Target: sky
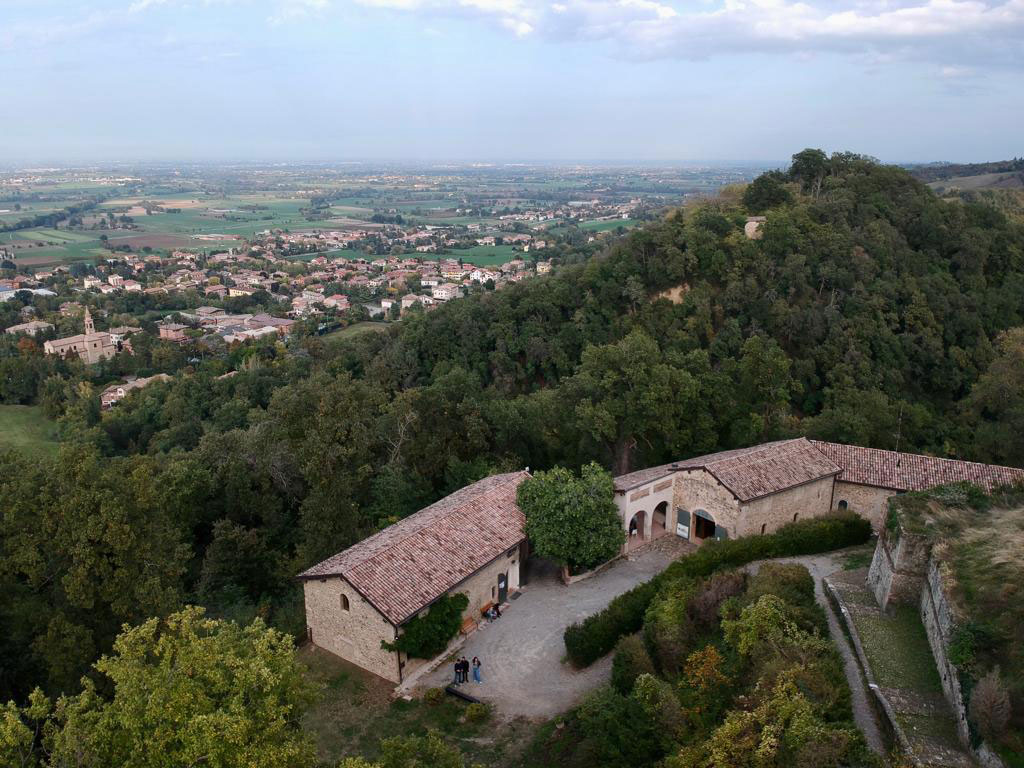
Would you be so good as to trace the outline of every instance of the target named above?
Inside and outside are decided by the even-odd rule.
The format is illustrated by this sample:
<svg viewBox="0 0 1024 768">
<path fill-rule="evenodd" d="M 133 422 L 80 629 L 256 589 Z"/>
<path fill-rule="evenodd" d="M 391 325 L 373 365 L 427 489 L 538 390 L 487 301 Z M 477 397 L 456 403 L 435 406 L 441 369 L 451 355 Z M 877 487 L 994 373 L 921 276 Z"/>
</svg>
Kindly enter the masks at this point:
<svg viewBox="0 0 1024 768">
<path fill-rule="evenodd" d="M 777 162 L 808 146 L 865 153 L 889 162 L 997 160 L 1024 155 L 1024 0 L 0 0 L 0 160 L 7 163 L 133 161 L 340 161 L 345 160 L 651 162 Z"/>
</svg>

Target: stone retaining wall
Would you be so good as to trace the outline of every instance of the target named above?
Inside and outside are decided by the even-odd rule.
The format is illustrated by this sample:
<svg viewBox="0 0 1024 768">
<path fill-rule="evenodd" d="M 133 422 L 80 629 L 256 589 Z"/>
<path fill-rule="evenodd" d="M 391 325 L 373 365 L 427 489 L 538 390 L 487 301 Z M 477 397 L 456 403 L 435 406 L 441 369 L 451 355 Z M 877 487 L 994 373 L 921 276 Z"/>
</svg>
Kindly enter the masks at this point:
<svg viewBox="0 0 1024 768">
<path fill-rule="evenodd" d="M 868 584 L 881 608 L 884 612 L 890 603 L 915 604 L 920 598 L 921 588 L 928 566 L 931 546 L 926 537 L 902 532 L 895 534 L 882 527 L 868 574 Z"/>
</svg>

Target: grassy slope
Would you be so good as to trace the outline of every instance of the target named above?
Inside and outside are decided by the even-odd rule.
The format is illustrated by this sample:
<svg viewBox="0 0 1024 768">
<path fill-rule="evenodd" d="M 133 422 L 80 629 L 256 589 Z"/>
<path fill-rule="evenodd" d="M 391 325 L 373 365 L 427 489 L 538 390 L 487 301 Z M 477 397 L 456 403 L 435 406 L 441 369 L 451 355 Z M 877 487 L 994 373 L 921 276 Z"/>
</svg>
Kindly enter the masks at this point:
<svg viewBox="0 0 1024 768">
<path fill-rule="evenodd" d="M 57 425 L 44 417 L 41 408 L 34 406 L 12 405 L 0 405 L 0 450 L 16 450 L 35 456 L 55 454 L 58 446 L 57 437 Z"/>
</svg>

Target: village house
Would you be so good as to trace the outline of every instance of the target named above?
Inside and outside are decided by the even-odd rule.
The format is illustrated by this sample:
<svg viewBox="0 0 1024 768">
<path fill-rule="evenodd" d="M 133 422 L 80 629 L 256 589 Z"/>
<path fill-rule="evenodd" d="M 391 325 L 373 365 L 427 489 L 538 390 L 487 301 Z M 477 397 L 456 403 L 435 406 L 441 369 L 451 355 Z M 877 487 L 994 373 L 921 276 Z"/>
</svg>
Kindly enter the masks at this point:
<svg viewBox="0 0 1024 768">
<path fill-rule="evenodd" d="M 187 342 L 188 338 L 185 332 L 189 326 L 177 323 L 164 323 L 159 326 L 159 339 L 180 344 Z"/>
<path fill-rule="evenodd" d="M 299 574 L 303 584 L 308 638 L 313 644 L 397 684 L 427 661 L 384 649 L 381 642 L 393 643 L 409 620 L 425 614 L 441 596 L 464 593 L 469 601 L 463 617 L 467 631 L 493 603 L 503 603 L 519 586 L 520 566 L 525 556 L 525 519 L 516 502 L 517 488 L 529 473 L 523 471 L 490 476 L 464 488 Z"/>
<path fill-rule="evenodd" d="M 48 322 L 33 320 L 32 321 L 10 326 L 4 331 L 11 335 L 24 334 L 34 336 L 41 332 L 52 330 L 54 326 Z"/>
<path fill-rule="evenodd" d="M 84 334 L 44 342 L 44 353 L 66 357 L 70 355 L 76 355 L 86 363 L 93 364 L 112 357 L 120 350 L 120 345 L 108 332 L 97 332 L 88 307 L 84 314 Z"/>
<path fill-rule="evenodd" d="M 432 298 L 442 301 L 447 301 L 461 296 L 461 290 L 460 286 L 450 283 L 444 283 L 433 288 L 431 292 Z"/>
<path fill-rule="evenodd" d="M 158 381 L 167 381 L 171 380 L 171 376 L 164 374 L 157 374 L 151 377 L 138 378 L 122 384 L 117 384 L 109 386 L 101 393 L 100 399 L 101 409 L 108 409 L 123 399 L 132 391 L 143 388 L 152 383 Z"/>
</svg>

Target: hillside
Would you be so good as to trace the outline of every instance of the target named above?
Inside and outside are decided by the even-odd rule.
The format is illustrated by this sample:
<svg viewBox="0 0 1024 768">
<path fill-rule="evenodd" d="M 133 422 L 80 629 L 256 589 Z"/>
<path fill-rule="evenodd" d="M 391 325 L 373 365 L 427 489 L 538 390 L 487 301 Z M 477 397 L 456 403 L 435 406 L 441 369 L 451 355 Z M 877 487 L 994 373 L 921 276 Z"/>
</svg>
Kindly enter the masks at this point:
<svg viewBox="0 0 1024 768">
<path fill-rule="evenodd" d="M 62 414 L 63 454 L 54 462 L 1 454 L 0 493 L 9 505 L 0 527 L 0 617 L 7 630 L 0 641 L 0 699 L 25 696 L 37 684 L 50 693 L 76 690 L 90 663 L 109 649 L 119 628 L 197 601 L 215 615 L 247 620 L 257 616 L 299 637 L 305 626 L 293 574 L 392 521 L 492 471 L 600 462 L 617 471 L 793 435 L 1024 465 L 1024 336 L 1024 301 L 1024 227 L 985 204 L 943 201 L 908 172 L 850 154 L 832 156 L 811 149 L 796 155 L 790 172 L 765 174 L 747 188 L 742 200 L 702 201 L 620 239 L 596 257 L 566 254 L 553 274 L 468 296 L 427 313 L 415 313 L 384 331 L 323 340 L 314 336 L 232 352 L 227 359 L 198 360 L 166 386 L 147 388 L 102 418 L 80 370 L 43 377 L 33 356 L 4 357 L 5 380 L 19 382 L 18 397 Z M 744 236 L 747 215 L 765 215 L 759 239 Z"/>
<path fill-rule="evenodd" d="M 1024 185 L 1024 158 L 1015 158 L 1011 160 L 969 164 L 941 163 L 913 166 L 909 169 L 914 177 L 935 188 L 939 186 L 950 188 L 955 186 L 961 189 L 1000 188 L 1018 188 Z"/>
</svg>

